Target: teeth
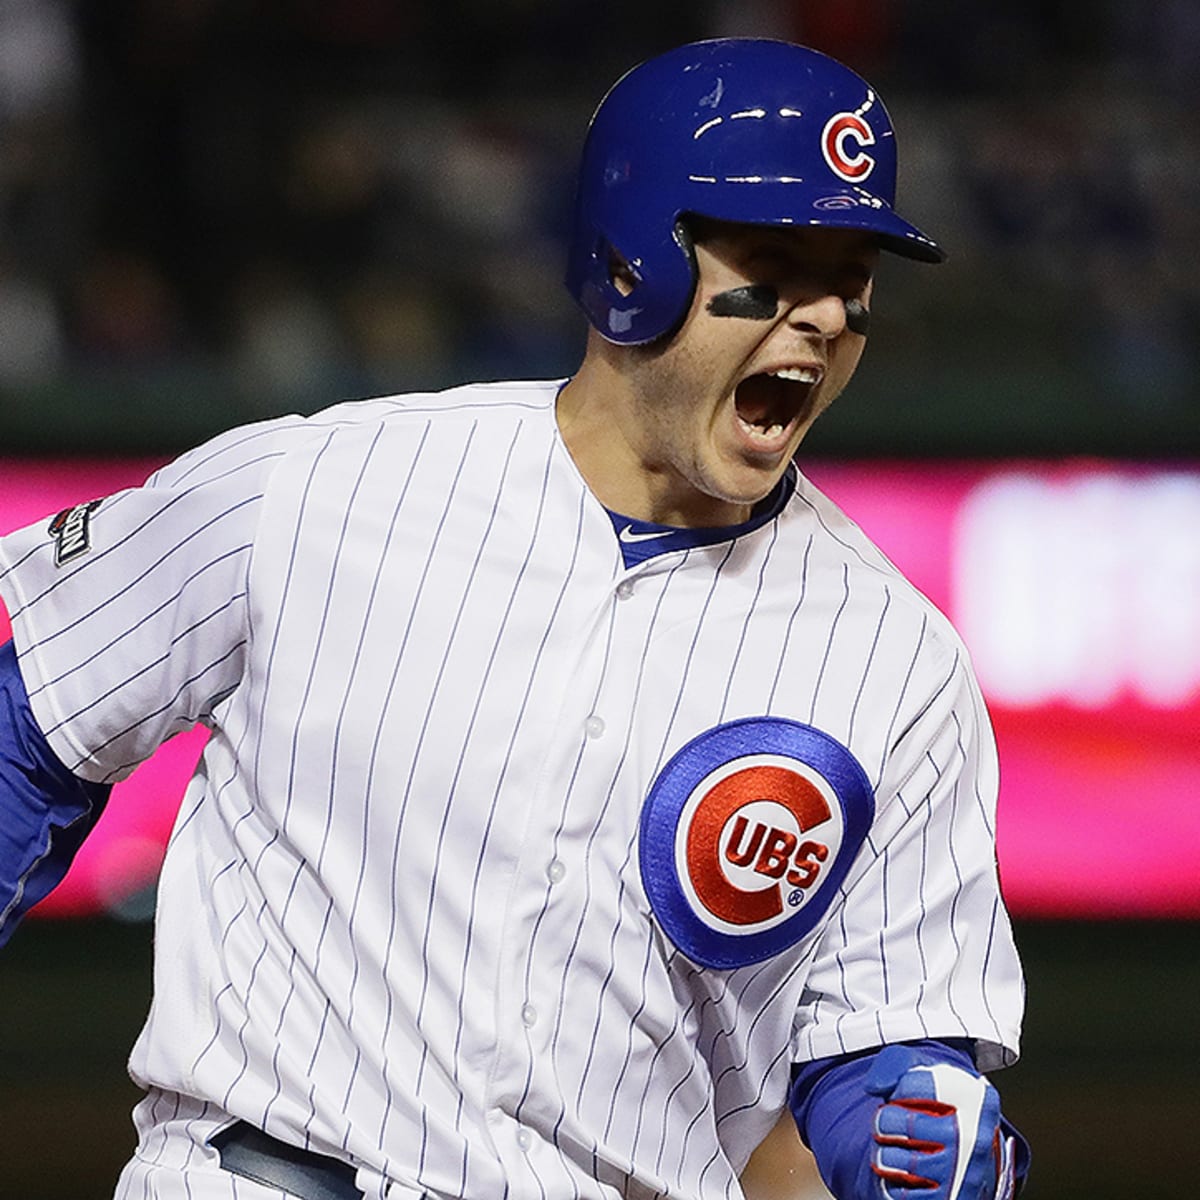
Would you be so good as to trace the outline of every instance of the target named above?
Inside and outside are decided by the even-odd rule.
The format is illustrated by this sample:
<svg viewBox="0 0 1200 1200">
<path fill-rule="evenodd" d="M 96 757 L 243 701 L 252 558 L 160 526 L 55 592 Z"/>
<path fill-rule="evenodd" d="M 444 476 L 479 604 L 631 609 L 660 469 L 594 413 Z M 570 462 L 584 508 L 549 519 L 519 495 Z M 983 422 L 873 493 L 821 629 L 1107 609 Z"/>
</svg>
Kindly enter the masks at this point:
<svg viewBox="0 0 1200 1200">
<path fill-rule="evenodd" d="M 808 367 L 786 368 L 769 373 L 774 377 L 789 381 L 810 384 L 815 384 L 819 379 L 819 372 L 814 368 Z"/>
<path fill-rule="evenodd" d="M 753 436 L 765 440 L 773 439 L 780 435 L 783 431 L 784 427 L 782 424 L 776 423 L 767 428 L 764 428 L 754 425 L 739 418 L 742 427 Z"/>
</svg>

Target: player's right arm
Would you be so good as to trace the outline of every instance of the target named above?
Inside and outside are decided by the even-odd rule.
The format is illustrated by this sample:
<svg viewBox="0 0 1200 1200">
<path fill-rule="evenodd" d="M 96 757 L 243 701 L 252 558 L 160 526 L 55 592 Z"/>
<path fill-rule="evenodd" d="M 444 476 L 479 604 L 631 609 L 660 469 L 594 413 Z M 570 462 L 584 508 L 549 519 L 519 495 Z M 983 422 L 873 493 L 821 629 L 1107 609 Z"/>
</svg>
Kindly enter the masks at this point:
<svg viewBox="0 0 1200 1200">
<path fill-rule="evenodd" d="M 0 539 L 0 594 L 8 607 L 14 639 L 0 648 L 0 945 L 8 939 L 23 913 L 57 884 L 104 807 L 110 788 L 175 733 L 212 719 L 213 709 L 238 686 L 248 636 L 247 599 L 249 566 L 264 492 L 274 464 L 306 430 L 298 419 L 287 419 L 229 433 L 175 461 L 140 487 L 81 505 Z"/>
<path fill-rule="evenodd" d="M 60 882 L 79 848 L 104 809 L 111 786 L 91 783 L 72 775 L 54 754 L 33 716 L 12 641 L 0 645 L 0 947 L 6 943 L 24 914 Z"/>
</svg>

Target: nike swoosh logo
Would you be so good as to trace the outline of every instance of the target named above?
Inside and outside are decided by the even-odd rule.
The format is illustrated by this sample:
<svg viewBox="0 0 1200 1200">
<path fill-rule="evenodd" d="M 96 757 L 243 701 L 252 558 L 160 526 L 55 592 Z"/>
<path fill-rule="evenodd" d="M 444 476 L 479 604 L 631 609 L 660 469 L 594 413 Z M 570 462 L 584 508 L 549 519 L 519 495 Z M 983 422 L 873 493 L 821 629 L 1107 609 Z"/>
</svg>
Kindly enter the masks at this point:
<svg viewBox="0 0 1200 1200">
<path fill-rule="evenodd" d="M 641 532 L 634 532 L 632 525 L 626 525 L 618 534 L 619 540 L 624 543 L 635 543 L 662 538 L 670 535 L 674 530 L 668 530 Z"/>
</svg>

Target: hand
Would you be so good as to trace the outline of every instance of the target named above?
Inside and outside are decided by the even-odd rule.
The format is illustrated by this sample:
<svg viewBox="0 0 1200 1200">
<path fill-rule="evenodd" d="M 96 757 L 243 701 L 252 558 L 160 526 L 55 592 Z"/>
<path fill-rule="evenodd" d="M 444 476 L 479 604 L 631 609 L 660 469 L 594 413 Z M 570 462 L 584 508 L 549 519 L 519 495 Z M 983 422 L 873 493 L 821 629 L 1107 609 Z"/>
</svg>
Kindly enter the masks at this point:
<svg viewBox="0 0 1200 1200">
<path fill-rule="evenodd" d="M 1011 1200 L 1016 1189 L 1014 1137 L 1004 1135 L 998 1091 L 985 1079 L 952 1064 L 921 1065 L 910 1047 L 893 1044 L 878 1054 L 866 1081 L 867 1092 L 884 1098 L 874 1120 L 875 1149 L 872 1166 L 886 1200 Z"/>
</svg>

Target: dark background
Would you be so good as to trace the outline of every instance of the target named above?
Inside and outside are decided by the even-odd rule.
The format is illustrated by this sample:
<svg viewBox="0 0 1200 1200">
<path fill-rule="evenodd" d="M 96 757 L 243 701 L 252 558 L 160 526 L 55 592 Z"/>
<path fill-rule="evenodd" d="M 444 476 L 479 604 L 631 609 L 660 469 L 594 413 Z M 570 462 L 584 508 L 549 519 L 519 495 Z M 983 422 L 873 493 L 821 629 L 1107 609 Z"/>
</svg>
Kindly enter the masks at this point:
<svg viewBox="0 0 1200 1200">
<path fill-rule="evenodd" d="M 833 52 L 880 86 L 899 128 L 902 210 L 950 249 L 951 262 L 935 270 L 888 262 L 881 271 L 871 349 L 851 392 L 815 429 L 805 453 L 835 457 L 1088 456 L 1187 461 L 1200 456 L 1200 120 L 1200 4 L 1192 0 L 1035 0 L 682 3 L 630 0 L 0 0 L 0 456 L 171 453 L 232 424 L 356 396 L 486 378 L 559 375 L 574 367 L 584 326 L 559 283 L 571 174 L 587 117 L 610 81 L 637 60 L 685 39 L 728 33 L 788 36 Z M 1030 983 L 1024 1060 L 999 1078 L 1009 1111 L 1035 1143 L 1036 1160 L 1027 1200 L 1189 1197 L 1200 1060 L 1198 927 L 1187 923 L 1020 922 L 1017 929 Z M 132 1145 L 124 1059 L 149 1002 L 149 925 L 29 922 L 0 957 L 0 1197 L 105 1198 Z"/>
<path fill-rule="evenodd" d="M 812 454 L 1113 454 L 1155 457 L 1200 454 L 1196 375 L 1200 348 L 1200 4 L 1195 0 L 971 0 L 744 0 L 736 4 L 611 0 L 0 0 L 0 454 L 181 449 L 240 420 L 322 406 L 337 398 L 475 380 L 567 374 L 582 348 L 582 323 L 560 283 L 572 171 L 589 113 L 614 78 L 641 58 L 684 40 L 717 34 L 773 34 L 807 41 L 858 68 L 882 90 L 899 130 L 902 210 L 950 249 L 950 263 L 932 270 L 889 260 L 881 276 L 871 350 L 851 395 L 815 429 Z"/>
</svg>

